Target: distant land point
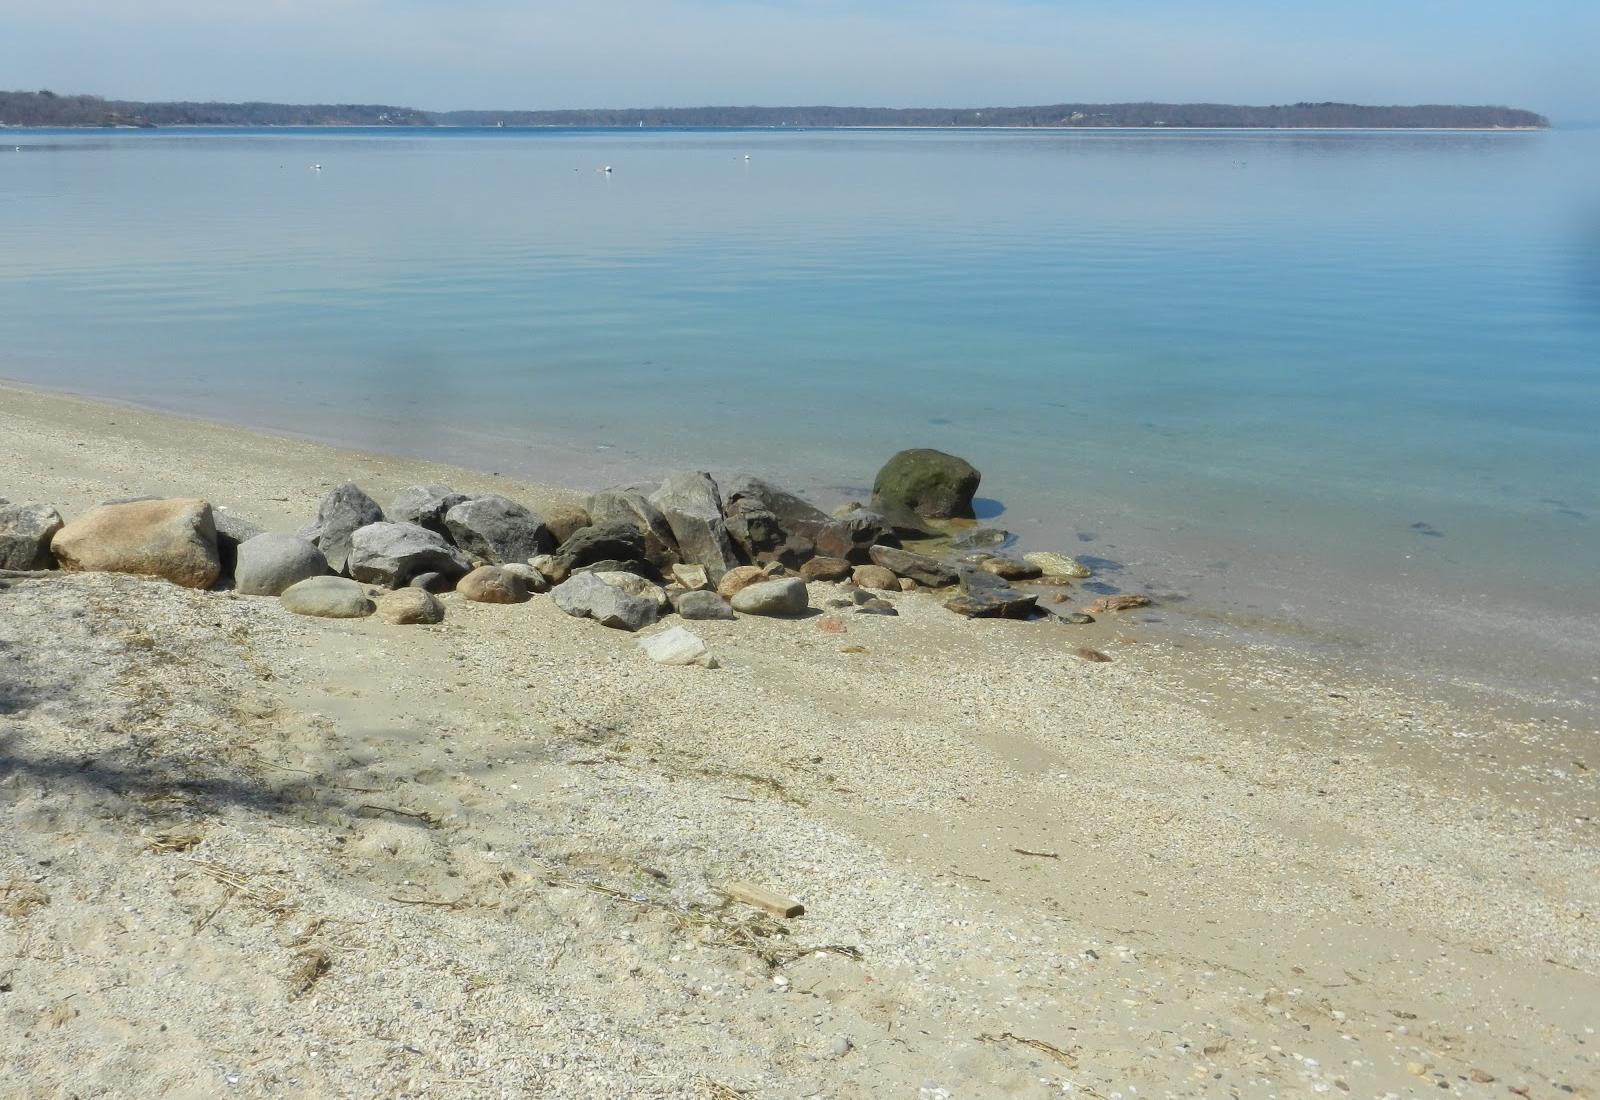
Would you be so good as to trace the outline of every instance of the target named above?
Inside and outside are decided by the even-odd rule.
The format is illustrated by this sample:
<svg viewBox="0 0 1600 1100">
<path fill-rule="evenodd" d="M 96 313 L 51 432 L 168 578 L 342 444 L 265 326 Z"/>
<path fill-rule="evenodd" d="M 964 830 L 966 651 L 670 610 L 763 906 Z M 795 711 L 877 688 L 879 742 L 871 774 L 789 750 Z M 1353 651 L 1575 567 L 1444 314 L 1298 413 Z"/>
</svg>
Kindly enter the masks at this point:
<svg viewBox="0 0 1600 1100">
<path fill-rule="evenodd" d="M 952 128 L 1082 128 L 1424 129 L 1521 130 L 1550 128 L 1549 119 L 1535 112 L 1500 106 L 1435 105 L 1375 106 L 1328 102 L 1267 106 L 1208 104 L 1123 103 L 969 108 L 794 107 L 714 107 L 558 110 L 476 110 L 437 112 L 388 105 L 159 102 L 110 100 L 95 96 L 20 91 L 0 93 L 0 127 L 150 128 L 172 126 L 619 128 L 830 128 L 855 127 Z"/>
</svg>

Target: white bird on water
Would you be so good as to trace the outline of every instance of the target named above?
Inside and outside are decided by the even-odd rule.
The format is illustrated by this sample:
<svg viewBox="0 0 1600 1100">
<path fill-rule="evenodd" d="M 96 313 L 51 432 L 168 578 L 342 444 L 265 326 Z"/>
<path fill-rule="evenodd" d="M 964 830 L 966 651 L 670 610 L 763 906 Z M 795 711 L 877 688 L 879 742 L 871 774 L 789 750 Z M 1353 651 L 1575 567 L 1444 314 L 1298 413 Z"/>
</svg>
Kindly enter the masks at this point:
<svg viewBox="0 0 1600 1100">
<path fill-rule="evenodd" d="M 312 171 L 322 171 L 322 166 L 319 162 L 311 166 Z"/>
<path fill-rule="evenodd" d="M 602 168 L 602 173 L 608 175 L 612 174 L 613 170 L 612 166 L 607 165 Z"/>
</svg>

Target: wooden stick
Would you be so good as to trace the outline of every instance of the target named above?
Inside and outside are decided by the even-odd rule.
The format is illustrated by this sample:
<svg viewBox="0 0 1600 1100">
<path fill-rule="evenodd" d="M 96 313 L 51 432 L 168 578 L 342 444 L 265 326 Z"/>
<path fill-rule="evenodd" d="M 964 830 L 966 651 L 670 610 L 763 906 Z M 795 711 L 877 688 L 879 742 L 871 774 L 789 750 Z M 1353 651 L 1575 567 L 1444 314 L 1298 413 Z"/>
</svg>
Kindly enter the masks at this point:
<svg viewBox="0 0 1600 1100">
<path fill-rule="evenodd" d="M 731 882 L 720 888 L 722 893 L 735 900 L 767 911 L 775 915 L 786 918 L 796 917 L 804 914 L 805 910 L 802 904 L 792 899 L 749 883 L 741 882 Z"/>
</svg>

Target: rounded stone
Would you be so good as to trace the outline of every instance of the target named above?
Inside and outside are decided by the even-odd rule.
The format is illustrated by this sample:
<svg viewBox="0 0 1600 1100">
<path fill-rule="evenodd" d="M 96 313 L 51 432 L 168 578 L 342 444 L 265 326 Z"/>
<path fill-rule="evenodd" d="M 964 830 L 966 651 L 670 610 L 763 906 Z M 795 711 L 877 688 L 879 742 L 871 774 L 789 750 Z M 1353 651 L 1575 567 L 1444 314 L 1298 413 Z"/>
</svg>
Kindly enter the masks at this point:
<svg viewBox="0 0 1600 1100">
<path fill-rule="evenodd" d="M 896 591 L 900 590 L 899 579 L 890 569 L 876 565 L 862 565 L 854 568 L 853 579 L 856 585 L 861 588 L 889 591 Z"/>
<path fill-rule="evenodd" d="M 300 581 L 288 588 L 280 595 L 280 601 L 286 610 L 296 614 L 330 618 L 357 618 L 371 615 L 375 607 L 361 584 L 353 580 L 332 576 L 319 576 Z"/>
<path fill-rule="evenodd" d="M 981 478 L 980 472 L 964 459 L 929 448 L 916 448 L 899 452 L 890 459 L 879 472 L 874 482 L 873 505 L 892 510 L 904 509 L 918 516 L 933 518 L 972 517 L 972 503 Z"/>
<path fill-rule="evenodd" d="M 418 587 L 409 587 L 385 592 L 377 602 L 376 614 L 381 620 L 398 625 L 430 625 L 442 622 L 445 614 L 443 603 L 425 589 Z"/>
<path fill-rule="evenodd" d="M 746 614 L 766 616 L 793 616 L 805 611 L 809 604 L 807 589 L 804 581 L 797 577 L 763 581 L 749 585 L 736 593 L 731 601 L 734 610 Z"/>
<path fill-rule="evenodd" d="M 329 573 L 327 557 L 313 542 L 298 536 L 265 532 L 239 544 L 234 570 L 236 591 L 244 595 L 279 596 L 289 587 L 303 580 Z"/>
<path fill-rule="evenodd" d="M 457 582 L 456 591 L 465 599 L 472 602 L 498 604 L 511 604 L 525 602 L 530 598 L 529 588 L 525 579 L 515 573 L 495 565 L 484 565 L 468 573 Z"/>
</svg>

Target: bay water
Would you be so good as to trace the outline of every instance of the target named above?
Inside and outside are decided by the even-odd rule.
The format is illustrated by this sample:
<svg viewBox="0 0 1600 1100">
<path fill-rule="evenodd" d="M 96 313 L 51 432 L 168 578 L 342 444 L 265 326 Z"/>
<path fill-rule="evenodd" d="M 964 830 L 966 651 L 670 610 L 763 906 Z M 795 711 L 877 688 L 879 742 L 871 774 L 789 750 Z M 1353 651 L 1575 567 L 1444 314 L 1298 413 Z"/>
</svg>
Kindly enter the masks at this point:
<svg viewBox="0 0 1600 1100">
<path fill-rule="evenodd" d="M 762 473 L 831 505 L 865 491 L 882 459 L 904 446 L 933 446 L 967 456 L 984 472 L 982 513 L 1032 548 L 1067 550 L 1099 567 L 1095 588 L 1155 591 L 1167 617 L 1516 690 L 1531 699 L 1592 708 L 1600 687 L 1600 132 L 191 130 L 0 132 L 0 378 L 588 489 L 681 466 Z"/>
</svg>

